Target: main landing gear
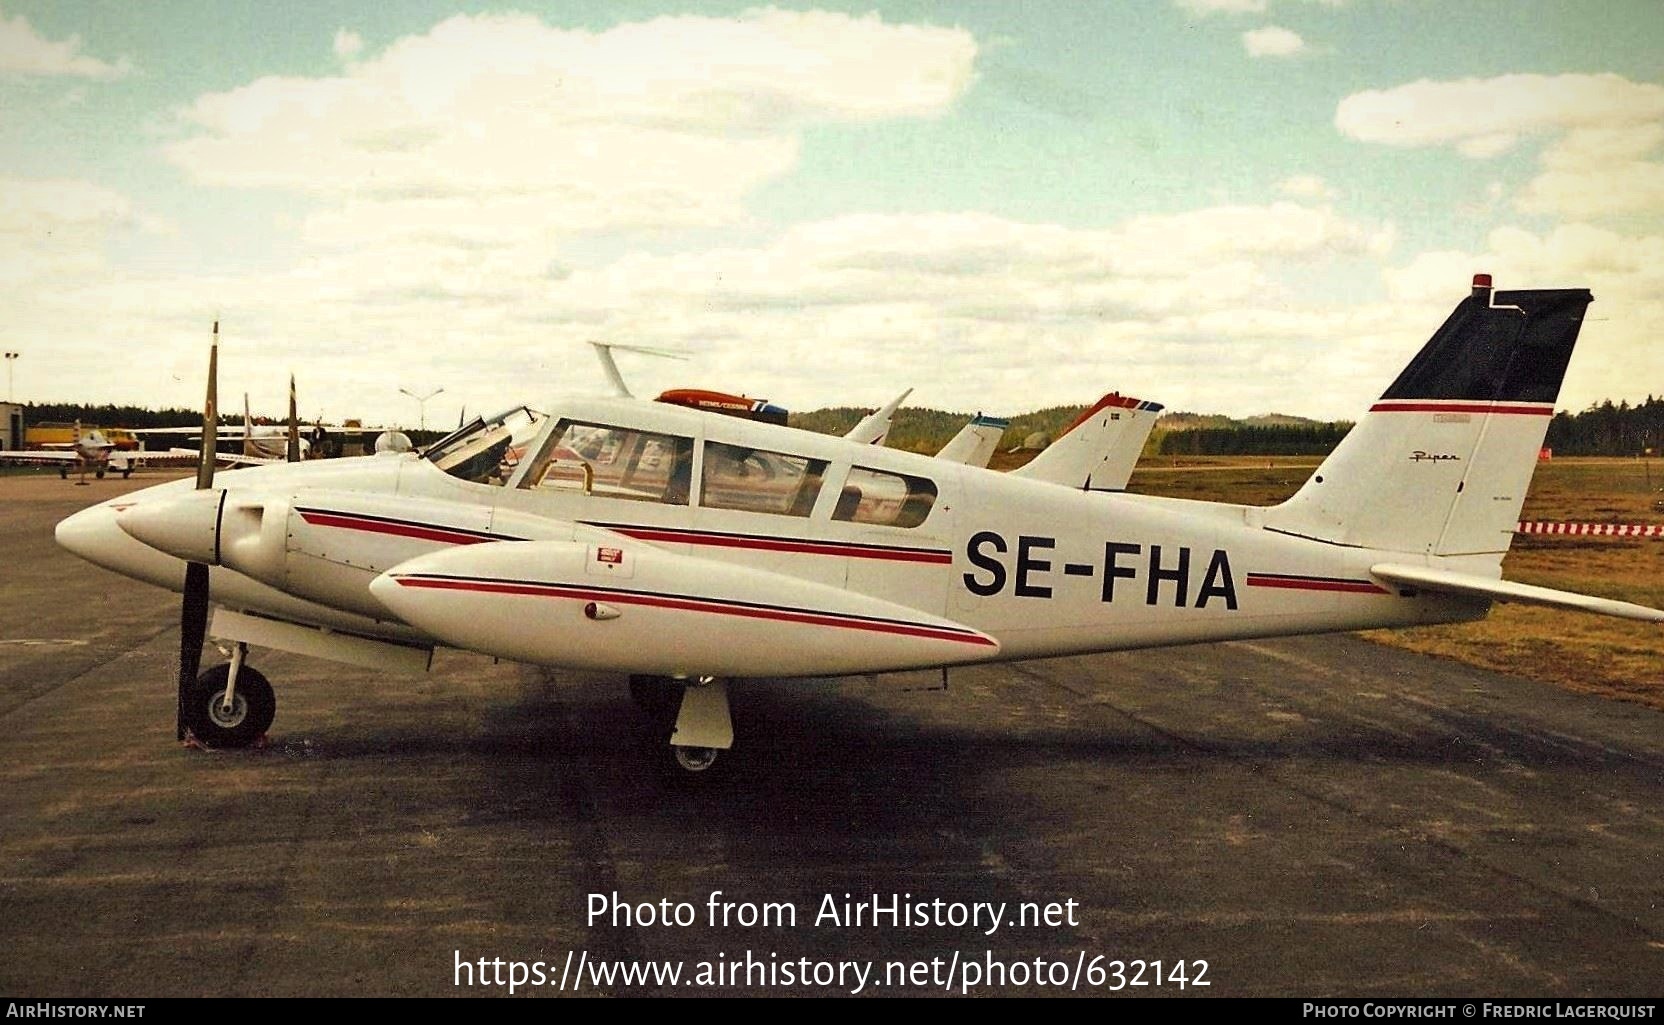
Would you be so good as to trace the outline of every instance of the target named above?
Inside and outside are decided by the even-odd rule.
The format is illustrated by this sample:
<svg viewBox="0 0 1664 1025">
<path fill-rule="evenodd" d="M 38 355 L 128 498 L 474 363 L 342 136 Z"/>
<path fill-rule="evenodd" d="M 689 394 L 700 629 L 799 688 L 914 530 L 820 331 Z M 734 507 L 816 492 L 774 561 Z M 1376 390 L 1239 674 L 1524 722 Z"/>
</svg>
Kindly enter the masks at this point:
<svg viewBox="0 0 1664 1025">
<path fill-rule="evenodd" d="M 198 676 L 186 698 L 185 721 L 192 737 L 204 746 L 212 748 L 241 748 L 250 746 L 266 734 L 275 716 L 276 700 L 272 687 L 263 674 L 245 664 L 246 645 L 238 644 L 230 662 L 210 668 Z"/>
<path fill-rule="evenodd" d="M 632 675 L 629 682 L 631 696 L 654 725 L 653 736 L 657 739 L 668 729 L 669 751 L 662 764 L 683 779 L 706 776 L 717 763 L 720 753 L 733 745 L 733 730 L 725 681 L 708 677 L 681 679 L 667 677 Z"/>
</svg>

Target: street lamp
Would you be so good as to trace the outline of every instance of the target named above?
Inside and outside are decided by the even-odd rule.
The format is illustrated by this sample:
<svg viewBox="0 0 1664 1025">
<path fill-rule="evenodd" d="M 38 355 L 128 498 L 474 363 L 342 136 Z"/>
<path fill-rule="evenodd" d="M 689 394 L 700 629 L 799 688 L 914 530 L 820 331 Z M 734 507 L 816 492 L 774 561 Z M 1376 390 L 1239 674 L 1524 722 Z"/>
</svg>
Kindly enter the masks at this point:
<svg viewBox="0 0 1664 1025">
<path fill-rule="evenodd" d="M 3 354 L 6 362 L 8 382 L 8 403 L 13 402 L 13 369 L 15 361 L 19 358 L 20 353 L 8 351 Z"/>
<path fill-rule="evenodd" d="M 419 410 L 419 430 L 425 432 L 425 402 L 444 391 L 442 386 L 424 395 L 420 395 L 403 388 L 398 389 L 401 393 L 417 401 Z"/>
</svg>

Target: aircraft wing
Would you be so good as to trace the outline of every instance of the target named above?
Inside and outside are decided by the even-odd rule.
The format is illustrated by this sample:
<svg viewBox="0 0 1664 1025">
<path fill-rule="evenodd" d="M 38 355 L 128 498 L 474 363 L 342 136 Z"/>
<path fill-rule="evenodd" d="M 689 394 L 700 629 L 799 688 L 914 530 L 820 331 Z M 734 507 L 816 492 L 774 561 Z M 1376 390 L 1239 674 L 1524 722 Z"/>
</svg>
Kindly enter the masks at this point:
<svg viewBox="0 0 1664 1025">
<path fill-rule="evenodd" d="M 149 456 L 151 462 L 164 463 L 177 462 L 195 464 L 199 457 L 198 449 L 173 448 L 165 452 L 153 453 L 134 453 L 140 456 Z M 215 454 L 215 461 L 220 464 L 247 465 L 265 465 L 287 462 L 286 458 L 275 458 L 220 452 Z"/>
<path fill-rule="evenodd" d="M 201 436 L 202 426 L 152 428 L 121 428 L 127 433 L 137 436 L 160 435 L 187 436 Z M 220 425 L 215 432 L 219 438 L 237 438 L 242 436 L 246 430 L 242 426 Z"/>
<path fill-rule="evenodd" d="M 0 459 L 5 460 L 50 463 L 74 463 L 78 461 L 78 456 L 74 451 L 64 450 L 8 450 L 0 452 Z"/>
<path fill-rule="evenodd" d="M 132 467 L 145 465 L 158 466 L 195 466 L 198 458 L 197 450 L 171 449 L 165 452 L 149 451 L 115 451 L 110 454 L 110 465 L 117 470 L 125 472 Z"/>
<path fill-rule="evenodd" d="M 1371 566 L 1370 574 L 1387 582 L 1428 590 L 1500 602 L 1509 602 L 1570 609 L 1647 622 L 1664 622 L 1664 611 L 1632 603 L 1469 574 L 1417 566 L 1384 563 Z"/>
<path fill-rule="evenodd" d="M 374 425 L 350 426 L 301 422 L 299 426 L 302 438 L 321 427 L 327 433 L 377 433 L 397 428 L 390 428 Z M 121 429 L 136 436 L 167 436 L 198 437 L 203 432 L 200 426 L 185 427 Z M 248 435 L 248 431 L 243 425 L 220 425 L 215 432 L 219 440 L 239 440 Z M 254 426 L 253 437 L 282 438 L 286 429 L 283 425 L 262 424 Z"/>
<path fill-rule="evenodd" d="M 979 413 L 952 439 L 936 454 L 936 458 L 983 468 L 987 467 L 1009 425 L 1008 420 L 985 416 Z"/>
</svg>

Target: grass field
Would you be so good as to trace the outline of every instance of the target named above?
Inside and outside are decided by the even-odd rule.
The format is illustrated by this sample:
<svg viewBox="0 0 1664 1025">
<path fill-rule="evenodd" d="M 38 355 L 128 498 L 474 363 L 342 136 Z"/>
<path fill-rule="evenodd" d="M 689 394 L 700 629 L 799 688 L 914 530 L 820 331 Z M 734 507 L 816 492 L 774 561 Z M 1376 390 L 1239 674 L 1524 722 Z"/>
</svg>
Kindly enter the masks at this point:
<svg viewBox="0 0 1664 1025">
<path fill-rule="evenodd" d="M 1365 633 L 1370 640 L 1560 684 L 1569 689 L 1606 695 L 1664 708 L 1664 627 L 1566 611 L 1498 604 L 1487 619 L 1476 623 Z M 1517 537 L 1503 567 L 1507 579 L 1664 607 L 1664 539 Z M 1664 523 L 1664 462 L 1627 459 L 1562 459 L 1539 465 L 1520 518 L 1526 520 L 1614 523 Z M 1294 493 L 1315 467 L 1318 460 L 1301 458 L 1185 457 L 1176 464 L 1169 458 L 1142 461 L 1130 484 L 1131 491 L 1184 498 L 1273 505 Z"/>
</svg>

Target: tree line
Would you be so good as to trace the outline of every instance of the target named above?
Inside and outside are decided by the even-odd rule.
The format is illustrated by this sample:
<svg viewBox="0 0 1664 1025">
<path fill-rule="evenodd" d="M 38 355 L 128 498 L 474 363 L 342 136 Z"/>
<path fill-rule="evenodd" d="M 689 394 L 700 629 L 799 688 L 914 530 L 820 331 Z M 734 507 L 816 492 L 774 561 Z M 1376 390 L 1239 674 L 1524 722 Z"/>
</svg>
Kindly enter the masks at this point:
<svg viewBox="0 0 1664 1025">
<path fill-rule="evenodd" d="M 1650 449 L 1654 455 L 1664 455 L 1664 397 L 1650 395 L 1641 403 L 1604 401 L 1576 413 L 1561 411 L 1551 419 L 1544 444 L 1560 456 L 1636 456 Z M 1351 423 L 1261 425 L 1164 431 L 1159 420 L 1148 450 L 1163 455 L 1327 455 L 1350 428 Z M 201 411 L 179 408 L 153 409 L 129 405 L 61 403 L 42 403 L 26 406 L 25 423 L 81 421 L 92 426 L 140 428 L 194 426 L 201 424 Z M 888 445 L 927 453 L 939 449 L 970 417 L 969 413 L 905 407 L 897 414 Z M 1001 447 L 1010 448 L 1037 430 L 1054 438 L 1085 406 L 1053 407 L 1015 416 Z M 845 407 L 792 415 L 792 425 L 839 435 L 871 410 Z M 220 423 L 241 423 L 241 411 L 220 415 Z"/>
<path fill-rule="evenodd" d="M 24 417 L 27 426 L 42 423 L 69 423 L 79 420 L 85 425 L 107 428 L 145 428 L 197 426 L 202 423 L 202 411 L 177 408 L 155 409 L 126 405 L 93 405 L 74 403 L 39 403 L 26 406 Z M 234 417 L 228 414 L 219 416 L 220 423 L 242 423 L 240 410 Z"/>
<path fill-rule="evenodd" d="M 1340 422 L 1309 425 L 1273 425 L 1194 429 L 1163 432 L 1157 447 L 1159 454 L 1167 455 L 1327 455 L 1350 429 L 1353 424 Z"/>
<path fill-rule="evenodd" d="M 1664 455 L 1664 398 L 1649 395 L 1645 401 L 1632 406 L 1627 401 L 1614 404 L 1609 400 L 1574 414 L 1559 411 L 1550 423 L 1545 443 L 1557 455 L 1580 456 L 1584 455 L 1631 456 L 1646 454 L 1650 448 L 1652 455 Z"/>
<path fill-rule="evenodd" d="M 1549 423 L 1544 446 L 1563 456 L 1613 456 L 1664 455 L 1664 398 L 1651 396 L 1636 405 L 1606 401 L 1577 412 L 1559 411 Z M 1207 428 L 1163 432 L 1158 421 L 1156 450 L 1162 455 L 1328 455 L 1353 425 L 1345 422 L 1310 425 L 1284 425 Z"/>
</svg>

